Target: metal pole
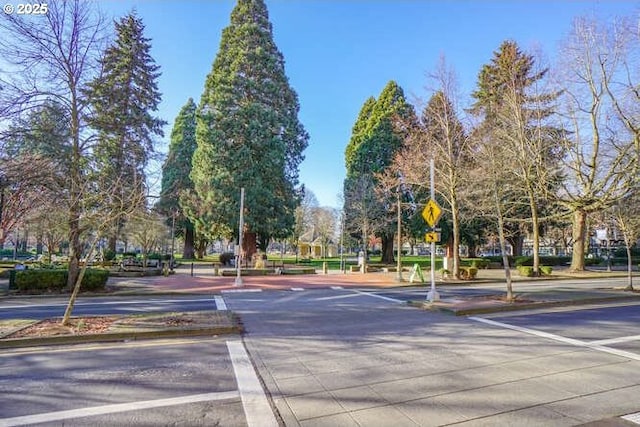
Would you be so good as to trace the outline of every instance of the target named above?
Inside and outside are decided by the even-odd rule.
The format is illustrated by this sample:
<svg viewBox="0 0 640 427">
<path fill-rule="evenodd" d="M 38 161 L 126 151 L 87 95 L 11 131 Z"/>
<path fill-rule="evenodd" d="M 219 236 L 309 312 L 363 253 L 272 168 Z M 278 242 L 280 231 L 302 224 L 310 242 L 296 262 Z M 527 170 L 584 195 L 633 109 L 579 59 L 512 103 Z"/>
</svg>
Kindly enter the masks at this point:
<svg viewBox="0 0 640 427">
<path fill-rule="evenodd" d="M 401 255 L 402 244 L 401 231 L 401 209 L 400 186 L 400 182 L 398 186 L 397 197 L 397 269 L 396 282 L 403 282 L 402 272 Z"/>
<path fill-rule="evenodd" d="M 342 273 L 345 273 L 344 250 L 344 219 L 345 221 L 344 214 L 344 209 L 341 215 L 341 224 L 340 245 L 340 269 Z"/>
<path fill-rule="evenodd" d="M 243 215 L 244 209 L 244 201 L 245 191 L 244 187 L 241 188 L 240 203 L 239 228 L 238 249 L 237 260 L 236 265 L 237 273 L 235 281 L 235 286 L 243 286 L 241 275 L 241 265 L 242 251 L 243 237 L 244 219 Z"/>
<path fill-rule="evenodd" d="M 438 292 L 436 291 L 435 284 L 435 241 L 432 241 L 430 246 L 431 250 L 431 269 L 430 273 L 431 283 L 431 288 L 427 295 L 428 301 L 433 302 L 438 301 L 440 298 Z M 430 163 L 430 194 L 431 200 L 435 200 L 434 173 L 434 160 L 435 159 L 431 158 Z"/>
<path fill-rule="evenodd" d="M 170 263 L 169 268 L 172 272 L 173 270 L 174 262 L 175 242 L 175 210 L 172 214 L 172 220 L 171 241 L 171 246 Z"/>
</svg>

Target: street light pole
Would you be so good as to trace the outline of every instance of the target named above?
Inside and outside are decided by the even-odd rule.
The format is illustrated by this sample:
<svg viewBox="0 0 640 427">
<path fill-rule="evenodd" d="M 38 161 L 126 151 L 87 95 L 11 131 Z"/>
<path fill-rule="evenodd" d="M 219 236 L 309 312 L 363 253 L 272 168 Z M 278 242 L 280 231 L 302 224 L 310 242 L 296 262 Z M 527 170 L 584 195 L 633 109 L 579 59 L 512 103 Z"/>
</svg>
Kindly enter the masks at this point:
<svg viewBox="0 0 640 427">
<path fill-rule="evenodd" d="M 397 198 L 397 249 L 397 267 L 396 282 L 403 282 L 402 272 L 401 253 L 402 247 L 401 224 L 401 206 L 400 189 L 400 185 L 398 185 Z"/>
<path fill-rule="evenodd" d="M 245 190 L 243 186 L 241 189 L 240 201 L 239 224 L 239 234 L 238 245 L 236 266 L 237 272 L 235 282 L 235 286 L 243 286 L 241 275 L 241 259 L 243 239 L 244 217 L 243 218 L 244 206 L 244 202 Z"/>
<path fill-rule="evenodd" d="M 172 272 L 173 270 L 174 263 L 175 241 L 175 219 L 176 213 L 174 210 L 172 213 L 172 219 L 171 240 L 171 248 L 170 261 L 170 265 L 169 267 Z"/>
</svg>

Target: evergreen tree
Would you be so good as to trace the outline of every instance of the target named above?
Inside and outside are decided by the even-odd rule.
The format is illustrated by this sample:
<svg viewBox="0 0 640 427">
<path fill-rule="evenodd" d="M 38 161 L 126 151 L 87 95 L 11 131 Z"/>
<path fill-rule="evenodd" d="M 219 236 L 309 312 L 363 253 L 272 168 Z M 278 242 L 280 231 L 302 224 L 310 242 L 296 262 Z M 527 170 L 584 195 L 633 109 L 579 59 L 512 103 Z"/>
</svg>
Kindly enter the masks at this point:
<svg viewBox="0 0 640 427">
<path fill-rule="evenodd" d="M 557 164 L 561 157 L 560 148 L 561 132 L 548 124 L 548 120 L 553 112 L 551 104 L 558 97 L 557 93 L 544 91 L 542 82 L 549 69 L 536 70 L 534 56 L 522 52 L 514 41 L 504 41 L 490 63 L 483 67 L 478 77 L 478 89 L 472 94 L 476 101 L 472 108 L 473 112 L 484 119 L 479 132 L 488 137 L 486 141 L 505 153 L 503 158 L 510 160 L 510 164 L 502 166 L 509 169 L 518 187 L 509 198 L 504 227 L 515 254 L 520 256 L 525 233 L 531 230 L 533 237 L 534 270 L 537 274 L 539 263 L 538 249 L 541 214 L 550 203 L 546 198 L 559 181 Z"/>
<path fill-rule="evenodd" d="M 193 160 L 192 179 L 194 183 L 199 215 L 203 231 L 212 235 L 223 229 L 236 231 L 239 218 L 239 196 L 241 187 L 245 188 L 245 213 L 244 248 L 246 257 L 253 255 L 257 243 L 263 251 L 271 238 L 282 238 L 290 234 L 294 226 L 294 212 L 298 202 L 298 168 L 309 138 L 298 118 L 299 105 L 297 95 L 290 86 L 285 73 L 283 56 L 275 45 L 266 7 L 263 0 L 239 0 L 232 13 L 230 25 L 223 30 L 220 46 L 211 71 L 206 80 L 198 111 L 196 135 L 197 147 Z"/>
<path fill-rule="evenodd" d="M 359 194 L 360 185 L 353 185 L 352 181 L 359 181 L 363 177 L 372 181 L 374 188 L 378 182 L 376 175 L 384 172 L 391 164 L 395 154 L 403 144 L 404 137 L 396 126 L 396 121 L 409 122 L 415 120 L 415 114 L 412 106 L 407 103 L 402 89 L 395 81 L 389 81 L 376 101 L 370 97 L 364 104 L 353 129 L 352 137 L 345 152 L 347 175 L 344 186 L 346 222 L 351 228 L 362 231 L 362 227 L 354 222 L 361 221 L 362 215 L 357 215 L 358 220 L 350 215 L 353 206 L 362 204 L 362 197 L 369 198 L 367 212 L 380 216 L 386 207 L 395 206 L 394 202 L 383 196 L 375 198 L 376 207 L 370 206 L 374 202 L 369 195 Z M 376 224 L 378 228 L 367 227 L 369 232 L 378 234 L 382 241 L 382 262 L 393 263 L 393 238 L 396 227 L 395 222 L 395 211 L 389 211 L 384 214 L 384 218 L 369 218 L 370 224 Z"/>
<path fill-rule="evenodd" d="M 185 215 L 179 203 L 181 193 L 193 190 L 193 183 L 190 178 L 190 174 L 192 166 L 192 158 L 196 148 L 196 105 L 191 97 L 188 102 L 184 105 L 175 120 L 171 135 L 171 139 L 167 158 L 162 168 L 162 176 L 160 200 L 156 206 L 158 210 L 168 216 L 171 223 L 175 219 L 179 227 L 176 231 L 176 236 L 184 236 L 183 258 L 194 258 L 195 253 L 194 246 L 194 225 Z"/>
<path fill-rule="evenodd" d="M 157 83 L 159 69 L 150 53 L 151 48 L 150 39 L 144 37 L 144 26 L 141 19 L 134 13 L 130 13 L 115 23 L 117 38 L 113 44 L 107 48 L 100 62 L 102 68 L 100 76 L 92 81 L 87 91 L 94 113 L 88 123 L 98 132 L 98 141 L 94 149 L 99 185 L 105 194 L 114 195 L 104 203 L 111 204 L 115 220 L 114 227 L 109 243 L 110 249 L 114 251 L 117 237 L 124 224 L 118 214 L 119 206 L 135 203 L 139 204 L 143 197 L 146 187 L 145 168 L 154 151 L 154 137 L 163 135 L 164 121 L 152 115 L 158 108 L 161 98 Z"/>
</svg>

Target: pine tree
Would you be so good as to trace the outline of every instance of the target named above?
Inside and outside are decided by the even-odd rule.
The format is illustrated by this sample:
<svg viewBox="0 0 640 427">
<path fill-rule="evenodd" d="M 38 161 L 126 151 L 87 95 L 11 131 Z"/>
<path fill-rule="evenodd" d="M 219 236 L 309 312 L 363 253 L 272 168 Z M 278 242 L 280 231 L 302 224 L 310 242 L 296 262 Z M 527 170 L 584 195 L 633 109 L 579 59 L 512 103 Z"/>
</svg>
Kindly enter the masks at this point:
<svg viewBox="0 0 640 427">
<path fill-rule="evenodd" d="M 183 258 L 188 259 L 194 258 L 194 225 L 185 215 L 179 203 L 180 196 L 183 192 L 193 190 L 193 183 L 190 178 L 193 154 L 196 148 L 196 105 L 191 97 L 183 107 L 175 120 L 171 135 L 171 139 L 167 158 L 162 168 L 162 176 L 160 200 L 156 206 L 159 211 L 170 217 L 169 221 L 173 222 L 175 214 L 175 222 L 180 225 L 175 236 L 183 235 L 184 239 Z"/>
<path fill-rule="evenodd" d="M 266 7 L 263 0 L 239 0 L 232 13 L 230 25 L 223 30 L 220 46 L 211 71 L 206 80 L 198 111 L 196 136 L 197 148 L 194 155 L 192 174 L 203 231 L 212 235 L 222 229 L 236 230 L 239 218 L 239 195 L 241 186 L 245 188 L 245 255 L 251 257 L 257 242 L 263 250 L 271 238 L 287 237 L 293 229 L 295 208 L 298 202 L 298 168 L 308 141 L 308 136 L 298 119 L 299 105 L 297 95 L 290 86 L 285 73 L 283 56 L 275 45 Z"/>
<path fill-rule="evenodd" d="M 100 185 L 105 193 L 114 196 L 104 202 L 112 204 L 114 218 L 118 218 L 118 206 L 141 202 L 146 186 L 145 167 L 154 152 L 154 137 L 163 135 L 164 121 L 152 115 L 158 108 L 161 98 L 157 83 L 159 69 L 150 53 L 151 48 L 150 39 L 144 37 L 144 25 L 134 12 L 115 23 L 117 38 L 113 44 L 107 48 L 100 62 L 102 67 L 101 74 L 89 85 L 88 94 L 94 113 L 88 124 L 98 132 L 98 141 L 94 149 Z M 115 250 L 115 241 L 123 225 L 123 219 L 119 218 L 115 222 L 109 244 L 111 250 Z"/>
</svg>

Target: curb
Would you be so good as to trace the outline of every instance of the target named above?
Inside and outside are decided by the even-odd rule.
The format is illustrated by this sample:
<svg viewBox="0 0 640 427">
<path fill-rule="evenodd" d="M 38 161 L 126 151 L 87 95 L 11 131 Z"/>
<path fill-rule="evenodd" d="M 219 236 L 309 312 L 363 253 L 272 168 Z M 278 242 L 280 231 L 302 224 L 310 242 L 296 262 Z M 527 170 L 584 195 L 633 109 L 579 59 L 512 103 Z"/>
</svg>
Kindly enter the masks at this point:
<svg viewBox="0 0 640 427">
<path fill-rule="evenodd" d="M 627 295 L 621 296 L 588 298 L 577 300 L 553 301 L 544 301 L 529 303 L 504 305 L 491 307 L 491 306 L 471 308 L 459 308 L 442 306 L 437 303 L 433 303 L 417 301 L 409 301 L 407 304 L 413 307 L 460 316 L 506 312 L 543 308 L 569 306 L 583 305 L 632 300 L 640 300 L 640 295 Z"/>
<path fill-rule="evenodd" d="M 16 348 L 42 346 L 92 343 L 103 342 L 134 341 L 146 339 L 171 338 L 200 336 L 219 335 L 242 334 L 243 326 L 236 326 L 215 327 L 205 328 L 183 329 L 166 329 L 154 331 L 132 332 L 109 332 L 101 334 L 75 335 L 65 335 L 48 337 L 30 338 L 9 338 L 0 340 L 0 349 L 5 348 Z"/>
</svg>

